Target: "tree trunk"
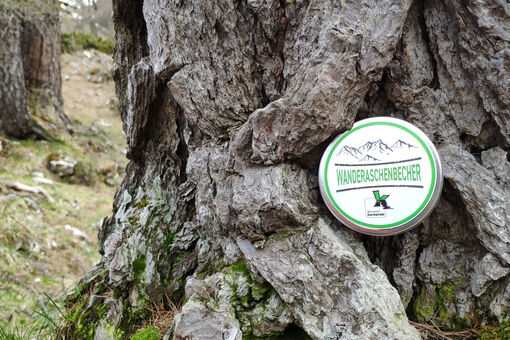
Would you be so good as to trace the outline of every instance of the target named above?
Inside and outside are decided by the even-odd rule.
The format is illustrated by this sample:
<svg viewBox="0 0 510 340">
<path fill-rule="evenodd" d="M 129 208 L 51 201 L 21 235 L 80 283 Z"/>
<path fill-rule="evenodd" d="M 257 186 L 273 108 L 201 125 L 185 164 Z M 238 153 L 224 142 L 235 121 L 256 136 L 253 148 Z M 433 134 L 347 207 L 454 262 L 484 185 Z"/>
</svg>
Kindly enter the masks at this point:
<svg viewBox="0 0 510 340">
<path fill-rule="evenodd" d="M 70 306 L 81 312 L 62 332 L 77 339 L 88 331 L 100 340 L 114 334 L 127 338 L 143 325 L 155 324 L 171 339 L 212 339 L 272 336 L 294 338 L 301 332 L 314 339 L 419 339 L 419 334 L 407 321 L 431 322 L 447 329 L 458 329 L 510 318 L 510 181 L 507 154 L 510 138 L 510 69 L 509 54 L 510 8 L 501 2 L 485 0 L 474 3 L 457 0 L 311 1 L 248 0 L 244 1 L 114 0 L 116 83 L 131 162 L 115 198 L 114 215 L 104 221 L 99 233 L 101 263 L 79 284 L 79 294 L 70 297 Z M 329 141 L 359 119 L 375 116 L 397 116 L 422 128 L 440 150 L 446 178 L 444 191 L 436 209 L 418 228 L 398 236 L 380 238 L 364 236 L 351 231 L 332 218 L 318 194 L 317 164 Z M 166 298 L 184 306 L 172 324 L 156 318 L 161 314 L 148 312 L 147 305 L 172 306 Z"/>
<path fill-rule="evenodd" d="M 0 4 L 0 59 L 2 62 L 0 64 L 0 130 L 9 135 L 17 137 L 22 137 L 26 136 L 31 132 L 32 126 L 32 121 L 27 111 L 26 98 L 26 92 L 24 82 L 24 73 L 21 55 L 20 39 L 21 31 L 21 25 L 19 17 L 12 11 Z"/>
<path fill-rule="evenodd" d="M 25 74 L 25 84 L 28 89 L 38 89 L 47 90 L 51 96 L 55 97 L 62 102 L 61 79 L 61 68 L 60 64 L 61 50 L 60 23 L 57 11 L 53 13 L 45 13 L 25 19 L 23 23 L 22 45 L 23 63 Z"/>
<path fill-rule="evenodd" d="M 9 123 L 0 128 L 6 134 L 21 138 L 33 135 L 45 138 L 49 134 L 38 124 L 34 124 L 27 110 L 27 102 L 35 102 L 40 106 L 44 106 L 56 112 L 56 122 L 70 130 L 70 121 L 62 110 L 63 103 L 61 87 L 61 76 L 60 61 L 61 53 L 60 22 L 58 12 L 58 3 L 54 0 L 47 0 L 31 4 L 7 2 L 0 10 L 3 16 L 12 22 L 12 26 L 6 25 L 6 32 L 10 32 L 10 36 L 12 48 L 4 48 L 1 53 L 6 53 L 0 57 L 3 66 L 12 68 L 16 67 L 15 91 L 10 90 L 13 80 L 4 76 L 0 77 L 0 87 L 12 97 L 11 101 L 15 101 L 16 110 L 11 111 L 9 101 L 2 101 L 8 109 L 4 112 L 0 113 L 0 117 L 10 117 L 16 120 L 17 124 Z"/>
</svg>

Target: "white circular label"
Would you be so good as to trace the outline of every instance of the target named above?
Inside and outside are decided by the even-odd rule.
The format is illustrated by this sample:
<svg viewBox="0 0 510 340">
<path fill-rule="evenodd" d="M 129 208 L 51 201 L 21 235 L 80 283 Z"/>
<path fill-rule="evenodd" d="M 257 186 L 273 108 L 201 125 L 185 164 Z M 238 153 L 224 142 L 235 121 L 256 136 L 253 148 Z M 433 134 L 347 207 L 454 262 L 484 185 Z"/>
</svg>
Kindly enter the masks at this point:
<svg viewBox="0 0 510 340">
<path fill-rule="evenodd" d="M 399 119 L 389 118 L 371 118 L 359 122 L 349 131 L 338 137 L 327 149 L 322 158 L 319 173 L 319 180 L 321 193 L 328 207 L 335 216 L 346 225 L 361 232 L 374 235 L 396 234 L 415 226 L 430 212 L 437 201 L 442 185 L 442 173 L 437 152 L 431 141 L 416 127 Z"/>
</svg>

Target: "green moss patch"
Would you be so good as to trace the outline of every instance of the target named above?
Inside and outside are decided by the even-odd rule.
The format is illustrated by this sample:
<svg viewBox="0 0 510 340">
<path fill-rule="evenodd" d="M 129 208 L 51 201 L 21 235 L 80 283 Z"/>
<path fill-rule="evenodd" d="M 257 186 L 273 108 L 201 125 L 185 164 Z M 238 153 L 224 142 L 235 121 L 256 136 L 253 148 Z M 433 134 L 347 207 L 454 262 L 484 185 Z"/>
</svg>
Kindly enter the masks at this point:
<svg viewBox="0 0 510 340">
<path fill-rule="evenodd" d="M 135 283 L 139 283 L 141 278 L 142 273 L 145 271 L 146 265 L 146 261 L 145 257 L 139 257 L 133 261 L 133 270 L 135 279 Z"/>
<path fill-rule="evenodd" d="M 174 238 L 176 234 L 176 232 L 169 232 L 167 235 L 166 239 L 165 237 L 165 243 L 164 241 L 165 246 L 169 251 L 173 243 Z"/>
<path fill-rule="evenodd" d="M 132 340 L 158 340 L 161 336 L 159 331 L 156 327 L 152 326 L 139 330 L 136 334 L 135 333 L 131 339 Z"/>
<path fill-rule="evenodd" d="M 417 322 L 424 323 L 433 321 L 443 327 L 453 330 L 461 330 L 469 327 L 471 320 L 467 314 L 465 317 L 460 317 L 457 311 L 455 296 L 456 292 L 464 280 L 460 278 L 454 282 L 442 285 L 437 287 L 433 286 L 421 286 L 418 294 L 413 299 L 411 303 L 412 307 L 412 313 Z"/>
<path fill-rule="evenodd" d="M 499 324 L 487 326 L 484 326 L 479 333 L 478 340 L 510 340 L 510 319 L 509 321 L 505 321 Z"/>
</svg>

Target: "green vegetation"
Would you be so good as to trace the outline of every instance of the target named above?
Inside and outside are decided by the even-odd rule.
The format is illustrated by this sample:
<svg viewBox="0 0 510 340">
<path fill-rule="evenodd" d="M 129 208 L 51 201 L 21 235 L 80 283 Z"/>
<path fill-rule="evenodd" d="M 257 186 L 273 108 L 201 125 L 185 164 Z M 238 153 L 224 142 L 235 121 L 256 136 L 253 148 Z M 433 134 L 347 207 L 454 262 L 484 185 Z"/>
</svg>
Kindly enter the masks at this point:
<svg viewBox="0 0 510 340">
<path fill-rule="evenodd" d="M 136 206 L 138 209 L 142 209 L 149 205 L 149 204 L 148 200 L 146 196 L 144 196 L 136 205 Z"/>
<path fill-rule="evenodd" d="M 154 326 L 150 326 L 139 331 L 130 339 L 133 340 L 157 340 L 160 338 L 160 334 L 159 330 L 155 327 Z"/>
<path fill-rule="evenodd" d="M 141 257 L 139 258 L 138 258 L 133 261 L 133 270 L 135 277 L 135 283 L 139 283 L 141 279 L 141 276 L 144 271 L 146 267 L 146 262 L 145 257 Z"/>
<path fill-rule="evenodd" d="M 6 327 L 0 326 L 0 340 L 22 340 L 35 338 L 39 339 L 44 338 L 45 332 L 44 326 L 39 326 L 37 322 L 29 325 L 16 325 L 12 330 Z"/>
<path fill-rule="evenodd" d="M 505 321 L 499 324 L 487 326 L 484 326 L 479 333 L 479 340 L 510 340 L 510 321 Z"/>
<path fill-rule="evenodd" d="M 455 302 L 455 294 L 458 289 L 458 287 L 463 281 L 462 277 L 453 282 L 437 287 L 432 290 L 428 290 L 423 286 L 419 289 L 419 294 L 414 297 L 412 301 L 412 311 L 417 321 L 421 323 L 429 322 L 433 320 L 436 323 L 451 330 L 461 330 L 469 327 L 469 314 L 462 318 L 457 313 Z"/>
<path fill-rule="evenodd" d="M 245 260 L 241 260 L 228 267 L 224 268 L 225 280 L 232 290 L 233 294 L 230 303 L 234 310 L 236 319 L 239 321 L 243 334 L 243 339 L 248 339 L 253 340 L 257 339 L 261 340 L 284 339 L 282 332 L 265 334 L 263 330 L 259 329 L 259 325 L 253 322 L 254 318 L 253 313 L 257 313 L 266 312 L 271 298 L 278 293 L 267 282 L 261 283 L 254 280 L 253 274 L 246 265 Z M 239 289 L 241 285 L 248 285 L 248 290 L 244 289 Z M 259 337 L 253 334 L 258 334 L 262 333 L 263 335 Z"/>
<path fill-rule="evenodd" d="M 113 54 L 114 46 L 113 41 L 108 39 L 104 39 L 100 37 L 95 37 L 91 34 L 80 32 L 76 32 L 72 33 L 62 33 L 62 52 L 69 53 L 86 49 L 93 49 L 97 50 L 106 54 Z"/>
<path fill-rule="evenodd" d="M 32 322 L 29 323 L 25 322 L 18 323 L 11 327 L 0 324 L 0 340 L 15 340 L 38 339 L 52 339 L 57 329 L 61 314 L 61 309 L 53 299 L 46 294 L 46 302 L 47 306 L 43 309 L 34 312 Z"/>
<path fill-rule="evenodd" d="M 54 298 L 59 305 L 64 304 L 65 292 L 76 284 L 77 280 L 90 270 L 100 259 L 97 249 L 97 231 L 104 217 L 112 214 L 112 202 L 116 185 L 120 184 L 122 170 L 127 162 L 124 155 L 125 139 L 118 111 L 105 104 L 109 99 L 114 98 L 114 82 L 95 83 L 87 80 L 93 69 L 100 68 L 101 72 L 109 72 L 111 65 L 96 57 L 94 52 L 92 58 L 68 54 L 62 57 L 63 76 L 68 78 L 64 83 L 64 110 L 73 123 L 74 135 L 58 128 L 58 115 L 52 111 L 52 105 L 45 103 L 39 92 L 29 99 L 29 109 L 33 117 L 57 138 L 53 141 L 1 139 L 0 167 L 0 339 L 42 339 L 53 338 L 49 334 L 54 325 L 73 316 L 78 317 L 78 309 L 61 312 L 49 302 L 45 294 Z M 75 170 L 77 180 L 57 175 L 47 168 L 47 159 L 52 154 L 72 157 L 81 164 Z M 9 183 L 15 183 L 32 188 L 41 188 L 45 194 L 23 191 L 10 187 Z M 88 294 L 89 286 L 76 288 L 72 297 L 77 299 Z M 101 169 L 111 169 L 110 185 L 100 177 Z M 82 332 L 90 332 L 91 325 L 88 318 L 83 318 Z M 99 105 L 90 105 L 90 97 L 104 96 Z M 97 306 L 90 316 L 102 314 L 105 308 Z M 96 286 L 98 295 L 107 287 Z"/>
<path fill-rule="evenodd" d="M 165 246 L 169 251 L 173 243 L 174 238 L 176 234 L 176 232 L 169 232 L 167 235 L 166 239 L 165 237 L 165 243 L 164 241 Z"/>
</svg>

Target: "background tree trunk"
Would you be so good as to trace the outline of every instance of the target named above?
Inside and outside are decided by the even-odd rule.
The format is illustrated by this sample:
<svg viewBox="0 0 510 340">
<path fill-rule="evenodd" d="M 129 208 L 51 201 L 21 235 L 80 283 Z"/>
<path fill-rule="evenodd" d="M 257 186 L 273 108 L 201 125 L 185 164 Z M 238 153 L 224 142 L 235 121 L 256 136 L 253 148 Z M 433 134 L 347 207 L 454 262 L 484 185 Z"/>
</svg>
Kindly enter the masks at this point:
<svg viewBox="0 0 510 340">
<path fill-rule="evenodd" d="M 61 51 L 60 22 L 58 12 L 58 2 L 54 0 L 45 0 L 37 3 L 28 4 L 23 2 L 12 3 L 8 2 L 1 7 L 2 15 L 10 20 L 6 27 L 7 32 L 11 32 L 11 44 L 13 49 L 5 49 L 5 53 L 10 55 L 0 56 L 1 63 L 7 67 L 22 67 L 16 73 L 15 91 L 8 90 L 11 86 L 12 79 L 4 77 L 0 78 L 0 87 L 5 87 L 4 91 L 10 93 L 17 109 L 10 112 L 10 106 L 8 101 L 2 102 L 8 109 L 0 117 L 5 115 L 17 120 L 19 124 L 13 124 L 14 120 L 0 128 L 4 133 L 17 137 L 27 137 L 34 135 L 44 138 L 48 136 L 46 131 L 32 121 L 27 110 L 27 102 L 32 98 L 38 105 L 50 107 L 57 113 L 55 118 L 69 130 L 70 122 L 62 109 L 63 104 L 61 86 L 61 74 L 60 63 Z"/>
<path fill-rule="evenodd" d="M 452 330 L 510 318 L 510 223 L 508 143 L 510 139 L 510 70 L 509 53 L 510 9 L 506 3 L 484 0 L 474 3 L 457 0 L 311 1 L 244 1 L 114 0 L 116 83 L 131 159 L 125 178 L 115 197 L 114 215 L 105 220 L 99 234 L 102 262 L 79 284 L 80 293 L 70 297 L 70 306 L 82 312 L 63 332 L 76 337 L 88 331 L 103 339 L 113 329 L 127 337 L 141 325 L 156 323 L 169 337 L 206 339 L 274 336 L 294 338 L 301 332 L 314 339 L 419 338 L 407 319 L 433 323 Z M 420 227 L 399 236 L 378 238 L 353 233 L 332 218 L 319 196 L 317 181 L 318 161 L 329 141 L 361 118 L 376 116 L 400 117 L 422 128 L 439 148 L 445 170 L 446 183 L 439 205 Z M 170 308 L 166 295 L 176 303 L 185 302 L 173 325 L 154 321 L 158 314 L 148 312 L 146 306 L 155 303 Z"/>
<path fill-rule="evenodd" d="M 61 50 L 60 25 L 58 11 L 53 13 L 44 13 L 39 16 L 35 16 L 25 19 L 23 23 L 22 38 L 22 47 L 23 63 L 25 74 L 25 84 L 28 89 L 41 89 L 48 90 L 52 96 L 57 97 L 60 101 L 62 100 L 61 81 L 61 68 L 60 64 Z"/>
<path fill-rule="evenodd" d="M 0 75 L 0 130 L 9 135 L 17 137 L 24 137 L 31 133 L 32 126 L 32 122 L 27 110 L 26 99 L 26 92 L 24 82 L 24 73 L 21 55 L 20 39 L 21 33 L 21 26 L 19 17 L 12 11 L 1 5 L 0 6 L 0 47 Z"/>
</svg>

